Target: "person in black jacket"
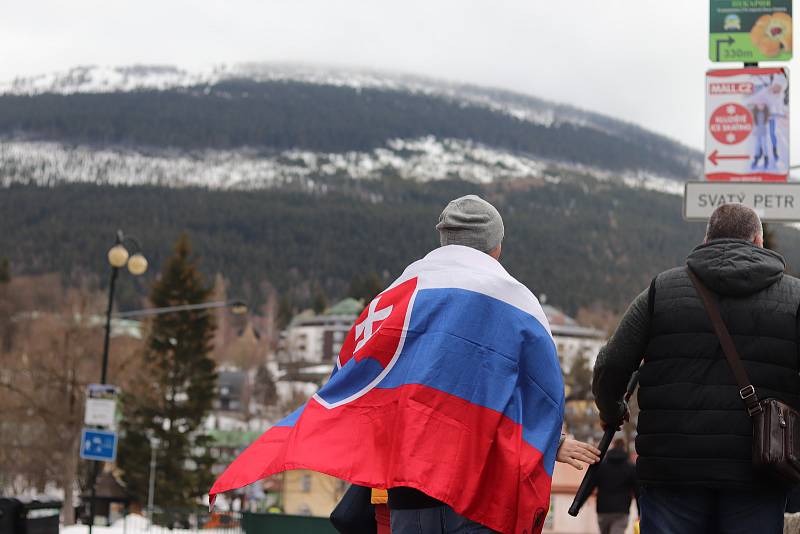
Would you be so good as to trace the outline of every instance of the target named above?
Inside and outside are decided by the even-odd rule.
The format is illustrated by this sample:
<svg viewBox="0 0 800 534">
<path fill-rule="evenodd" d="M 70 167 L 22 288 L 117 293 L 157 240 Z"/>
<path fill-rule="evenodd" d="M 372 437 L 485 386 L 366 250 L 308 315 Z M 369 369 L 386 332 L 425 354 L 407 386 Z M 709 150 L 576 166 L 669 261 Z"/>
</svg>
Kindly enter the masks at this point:
<svg viewBox="0 0 800 534">
<path fill-rule="evenodd" d="M 601 534 L 624 534 L 628 524 L 630 507 L 633 498 L 637 492 L 637 485 L 635 468 L 629 458 L 624 440 L 617 439 L 599 466 L 592 480 L 592 486 L 597 489 L 596 509 L 598 518 L 598 523 Z"/>
<path fill-rule="evenodd" d="M 763 230 L 757 213 L 739 203 L 719 206 L 709 219 L 705 241 L 690 253 L 685 266 L 660 273 L 630 306 L 613 336 L 598 355 L 593 378 L 593 390 L 602 421 L 616 426 L 628 408 L 620 402 L 631 374 L 640 368 L 638 397 L 637 474 L 641 488 L 641 534 L 782 533 L 787 490 L 757 471 L 752 464 L 752 426 L 736 382 L 705 309 L 689 277 L 687 267 L 718 297 L 721 313 L 759 398 L 776 398 L 800 410 L 800 380 L 798 355 L 800 280 L 785 274 L 785 261 L 778 253 L 763 248 Z"/>
</svg>

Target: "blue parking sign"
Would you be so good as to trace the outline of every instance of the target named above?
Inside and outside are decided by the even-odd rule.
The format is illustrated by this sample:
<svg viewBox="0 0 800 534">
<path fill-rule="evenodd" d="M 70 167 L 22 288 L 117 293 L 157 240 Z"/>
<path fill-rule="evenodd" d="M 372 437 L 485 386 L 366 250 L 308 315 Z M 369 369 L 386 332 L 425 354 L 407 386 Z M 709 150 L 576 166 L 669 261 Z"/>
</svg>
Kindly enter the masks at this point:
<svg viewBox="0 0 800 534">
<path fill-rule="evenodd" d="M 80 457 L 87 460 L 106 461 L 110 462 L 115 461 L 117 444 L 117 432 L 84 428 L 82 432 Z"/>
</svg>

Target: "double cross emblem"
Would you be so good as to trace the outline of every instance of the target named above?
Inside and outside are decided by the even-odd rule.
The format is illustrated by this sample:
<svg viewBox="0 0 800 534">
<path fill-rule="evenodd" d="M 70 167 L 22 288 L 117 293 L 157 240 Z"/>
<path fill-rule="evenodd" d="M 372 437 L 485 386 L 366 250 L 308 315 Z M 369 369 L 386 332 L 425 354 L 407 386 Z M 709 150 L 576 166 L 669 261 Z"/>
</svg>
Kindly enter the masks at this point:
<svg viewBox="0 0 800 534">
<path fill-rule="evenodd" d="M 380 299 L 380 295 L 372 301 L 369 306 L 367 315 L 363 321 L 355 325 L 355 338 L 357 341 L 354 351 L 354 353 L 363 348 L 376 332 L 381 328 L 379 324 L 376 329 L 374 324 L 384 321 L 392 313 L 393 304 L 379 310 L 377 308 Z"/>
</svg>

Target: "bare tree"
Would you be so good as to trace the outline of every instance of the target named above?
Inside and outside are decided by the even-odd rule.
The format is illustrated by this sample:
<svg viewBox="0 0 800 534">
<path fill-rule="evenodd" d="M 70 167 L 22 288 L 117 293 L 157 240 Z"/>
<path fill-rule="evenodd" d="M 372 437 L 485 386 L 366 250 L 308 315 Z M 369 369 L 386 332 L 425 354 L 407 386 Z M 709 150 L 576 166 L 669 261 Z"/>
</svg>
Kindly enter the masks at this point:
<svg viewBox="0 0 800 534">
<path fill-rule="evenodd" d="M 48 483 L 54 483 L 65 492 L 64 520 L 68 525 L 74 522 L 73 498 L 78 485 L 79 444 L 84 412 L 86 385 L 99 379 L 101 360 L 104 295 L 86 285 L 71 289 L 63 288 L 57 276 L 14 278 L 5 289 L 0 306 L 0 332 L 6 332 L 0 356 L 0 399 L 4 408 L 0 421 L 0 483 L 17 491 L 32 488 L 42 491 Z M 120 356 L 135 350 L 140 342 L 134 338 L 113 337 L 111 352 Z M 124 368 L 131 358 L 112 358 L 111 377 L 122 377 Z"/>
</svg>

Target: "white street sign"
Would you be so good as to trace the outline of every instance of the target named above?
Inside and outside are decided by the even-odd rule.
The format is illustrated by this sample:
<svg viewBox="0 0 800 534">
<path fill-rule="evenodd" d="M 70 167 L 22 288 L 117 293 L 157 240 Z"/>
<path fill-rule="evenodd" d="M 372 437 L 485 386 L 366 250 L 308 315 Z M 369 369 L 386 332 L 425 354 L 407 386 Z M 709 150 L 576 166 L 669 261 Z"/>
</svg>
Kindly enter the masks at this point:
<svg viewBox="0 0 800 534">
<path fill-rule="evenodd" d="M 793 222 L 800 221 L 800 182 L 784 183 L 722 182 L 687 182 L 685 186 L 684 203 L 684 218 L 688 220 L 708 220 L 714 210 L 720 205 L 730 203 L 741 203 L 754 209 L 764 222 Z"/>
<path fill-rule="evenodd" d="M 87 388 L 85 411 L 85 416 L 84 420 L 86 425 L 95 426 L 100 426 L 113 428 L 115 424 L 116 405 L 116 401 L 119 391 L 116 386 L 108 384 L 89 384 Z"/>
<path fill-rule="evenodd" d="M 86 402 L 84 423 L 87 425 L 93 425 L 97 426 L 110 427 L 114 426 L 116 409 L 116 401 L 112 399 L 97 399 L 87 398 Z"/>
<path fill-rule="evenodd" d="M 789 92 L 788 71 L 783 68 L 749 68 L 714 70 L 706 72 L 706 142 L 705 175 L 707 180 L 716 181 L 786 182 L 789 172 Z"/>
</svg>

